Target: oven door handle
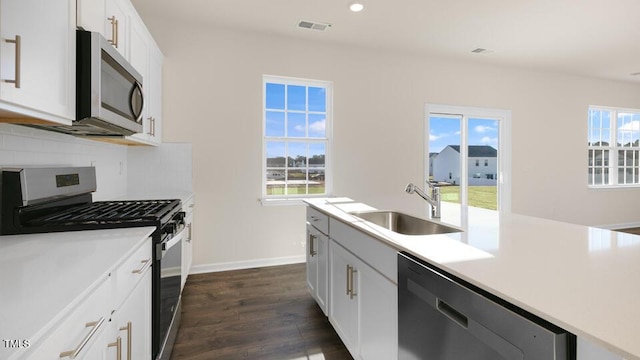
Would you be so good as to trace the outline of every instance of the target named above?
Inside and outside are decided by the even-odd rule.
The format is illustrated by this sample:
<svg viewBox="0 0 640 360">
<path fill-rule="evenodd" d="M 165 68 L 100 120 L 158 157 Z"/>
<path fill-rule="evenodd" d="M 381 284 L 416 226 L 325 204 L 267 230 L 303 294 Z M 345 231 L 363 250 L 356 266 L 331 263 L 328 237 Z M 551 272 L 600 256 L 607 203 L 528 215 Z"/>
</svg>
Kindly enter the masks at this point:
<svg viewBox="0 0 640 360">
<path fill-rule="evenodd" d="M 183 238 L 186 231 L 186 227 L 185 227 L 175 236 L 169 240 L 163 243 L 162 246 L 163 253 L 180 242 Z"/>
</svg>

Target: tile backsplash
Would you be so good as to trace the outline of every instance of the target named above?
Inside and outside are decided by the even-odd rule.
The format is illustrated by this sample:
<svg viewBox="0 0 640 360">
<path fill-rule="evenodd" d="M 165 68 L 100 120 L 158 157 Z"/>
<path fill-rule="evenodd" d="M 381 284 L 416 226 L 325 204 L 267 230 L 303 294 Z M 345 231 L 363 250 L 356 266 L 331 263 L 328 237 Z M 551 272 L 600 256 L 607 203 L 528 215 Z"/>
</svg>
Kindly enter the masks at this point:
<svg viewBox="0 0 640 360">
<path fill-rule="evenodd" d="M 128 191 L 130 195 L 139 194 L 144 195 L 192 192 L 192 145 L 188 143 L 164 143 L 159 147 L 128 147 L 128 168 L 127 172 L 128 178 Z"/>
<path fill-rule="evenodd" d="M 127 192 L 127 147 L 96 141 L 79 138 L 68 135 L 16 125 L 0 123 L 0 167 L 21 166 L 95 166 L 97 177 L 97 190 L 93 196 L 94 200 L 102 200 L 123 197 Z"/>
</svg>

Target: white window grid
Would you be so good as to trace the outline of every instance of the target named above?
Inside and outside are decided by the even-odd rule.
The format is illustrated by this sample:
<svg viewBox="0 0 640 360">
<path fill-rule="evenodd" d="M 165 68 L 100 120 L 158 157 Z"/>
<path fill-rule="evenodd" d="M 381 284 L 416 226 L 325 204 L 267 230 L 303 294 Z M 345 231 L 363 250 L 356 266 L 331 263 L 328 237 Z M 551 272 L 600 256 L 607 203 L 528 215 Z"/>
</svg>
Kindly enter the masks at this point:
<svg viewBox="0 0 640 360">
<path fill-rule="evenodd" d="M 263 198 L 297 198 L 319 196 L 328 196 L 331 192 L 330 169 L 330 153 L 332 122 L 332 82 L 265 75 L 263 79 L 263 151 L 262 192 Z M 310 111 L 307 106 L 305 110 L 289 110 L 288 105 L 287 86 L 285 86 L 284 109 L 274 109 L 266 107 L 266 83 L 303 86 L 306 88 L 306 98 L 308 103 L 309 95 L 309 87 L 325 88 L 326 104 L 325 111 Z M 325 185 L 323 193 L 309 194 L 309 182 L 305 182 L 305 194 L 288 194 L 289 183 L 287 180 L 291 172 L 303 171 L 307 180 L 311 178 L 309 174 L 323 172 Z M 284 136 L 266 136 L 266 111 L 284 113 Z M 267 142 L 282 142 L 285 147 L 285 166 L 267 166 Z M 267 195 L 266 175 L 268 171 L 282 171 L 285 180 L 283 195 Z M 289 144 L 307 144 L 305 158 L 307 159 L 305 166 L 290 166 L 288 162 L 289 152 Z M 298 114 L 305 115 L 305 136 L 290 137 L 288 133 L 289 129 L 288 122 L 289 114 Z M 310 126 L 309 115 L 325 115 L 325 137 L 310 137 L 309 130 Z M 323 144 L 325 151 L 324 166 L 313 166 L 309 162 L 309 149 L 311 144 Z"/>
<path fill-rule="evenodd" d="M 588 185 L 595 188 L 600 187 L 640 187 L 640 110 L 636 110 L 606 107 L 590 106 L 589 110 L 588 123 Z"/>
</svg>

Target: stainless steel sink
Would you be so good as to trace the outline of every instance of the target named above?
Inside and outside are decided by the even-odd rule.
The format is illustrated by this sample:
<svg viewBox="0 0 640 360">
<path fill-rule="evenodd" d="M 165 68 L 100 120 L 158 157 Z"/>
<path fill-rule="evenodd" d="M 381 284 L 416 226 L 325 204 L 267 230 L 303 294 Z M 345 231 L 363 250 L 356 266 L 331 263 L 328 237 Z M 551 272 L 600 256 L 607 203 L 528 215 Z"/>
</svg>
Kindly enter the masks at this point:
<svg viewBox="0 0 640 360">
<path fill-rule="evenodd" d="M 460 232 L 461 230 L 432 221 L 425 219 L 394 211 L 363 211 L 361 212 L 351 212 L 352 215 L 397 233 L 407 235 L 427 235 Z"/>
</svg>

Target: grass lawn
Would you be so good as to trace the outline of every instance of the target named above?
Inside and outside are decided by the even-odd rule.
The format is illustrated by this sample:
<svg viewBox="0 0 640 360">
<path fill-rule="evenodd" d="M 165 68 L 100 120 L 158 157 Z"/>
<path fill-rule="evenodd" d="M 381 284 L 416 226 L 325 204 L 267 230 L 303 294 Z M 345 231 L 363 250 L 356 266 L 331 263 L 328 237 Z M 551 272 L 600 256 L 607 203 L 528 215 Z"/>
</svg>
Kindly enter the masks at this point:
<svg viewBox="0 0 640 360">
<path fill-rule="evenodd" d="M 497 186 L 468 186 L 468 196 L 469 206 L 471 206 L 493 210 L 497 210 Z M 440 188 L 441 200 L 456 203 L 460 202 L 459 193 L 461 189 L 457 186 L 444 186 Z"/>
<path fill-rule="evenodd" d="M 296 195 L 319 194 L 323 194 L 325 190 L 324 184 L 320 184 L 316 185 L 309 185 L 308 192 L 306 194 L 306 189 L 304 185 L 300 186 L 294 186 L 290 185 L 287 189 L 288 195 Z M 267 186 L 267 195 L 284 195 L 284 185 L 279 186 Z"/>
</svg>

